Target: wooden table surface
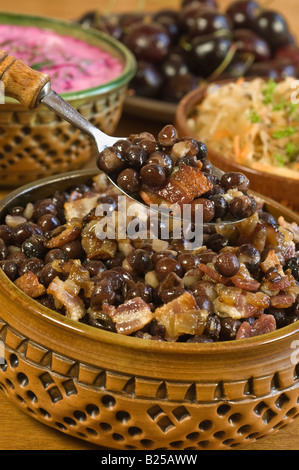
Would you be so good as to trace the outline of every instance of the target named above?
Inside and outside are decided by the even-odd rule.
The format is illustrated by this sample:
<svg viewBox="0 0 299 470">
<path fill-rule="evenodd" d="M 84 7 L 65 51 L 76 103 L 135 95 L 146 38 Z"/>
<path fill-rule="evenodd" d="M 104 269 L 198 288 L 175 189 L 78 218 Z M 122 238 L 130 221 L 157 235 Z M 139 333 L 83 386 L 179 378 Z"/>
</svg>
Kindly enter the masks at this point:
<svg viewBox="0 0 299 470">
<path fill-rule="evenodd" d="M 13 405 L 4 394 L 0 392 L 0 450 L 95 450 L 99 448 L 50 428 L 27 415 Z M 125 2 L 118 0 L 86 0 L 82 2 L 78 0 L 53 0 L 49 1 L 41 0 L 13 0 L 1 0 L 0 10 L 48 16 L 69 20 L 75 19 L 88 10 L 97 9 L 102 12 L 119 11 L 131 11 L 145 6 L 149 11 L 169 6 L 178 6 L 181 2 L 174 0 L 129 0 Z M 296 420 L 277 432 L 241 448 L 243 450 L 299 450 L 299 420 Z M 114 135 L 125 136 L 133 132 L 149 131 L 156 135 L 162 126 L 158 123 L 130 117 L 124 114 Z M 299 17 L 298 2 L 294 0 L 264 0 L 260 2 L 283 12 L 288 18 L 291 28 L 296 32 L 299 26 Z M 227 0 L 218 0 L 219 5 L 224 8 L 231 2 Z M 0 197 L 7 193 L 0 189 Z"/>
</svg>

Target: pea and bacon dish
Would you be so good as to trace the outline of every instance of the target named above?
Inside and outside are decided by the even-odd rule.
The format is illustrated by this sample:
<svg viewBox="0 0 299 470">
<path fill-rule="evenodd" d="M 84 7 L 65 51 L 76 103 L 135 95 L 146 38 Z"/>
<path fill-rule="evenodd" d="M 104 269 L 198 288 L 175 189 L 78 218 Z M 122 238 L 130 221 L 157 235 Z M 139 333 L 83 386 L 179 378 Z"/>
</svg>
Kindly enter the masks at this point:
<svg viewBox="0 0 299 470">
<path fill-rule="evenodd" d="M 63 191 L 56 191 L 50 197 L 11 208 L 0 226 L 0 265 L 3 271 L 16 286 L 37 302 L 76 321 L 119 334 L 157 341 L 206 343 L 248 338 L 279 329 L 299 319 L 299 228 L 296 223 L 290 224 L 281 217 L 277 220 L 265 210 L 263 202 L 249 195 L 247 177 L 237 173 L 226 173 L 220 180 L 213 175 L 206 146 L 201 142 L 189 138 L 179 139 L 175 128 L 169 125 L 162 129 L 157 138 L 148 133 L 136 134 L 119 141 L 100 155 L 97 163 L 101 170 L 118 173 L 118 182 L 131 194 L 140 194 L 146 202 L 159 199 L 170 203 L 179 195 L 184 202 L 203 205 L 205 221 L 219 221 L 232 218 L 240 222 L 235 225 L 205 226 L 202 246 L 188 250 L 184 239 L 101 239 L 96 236 L 96 227 L 101 218 L 96 211 L 99 204 L 106 204 L 118 218 L 118 192 L 102 171 L 90 181 Z"/>
</svg>

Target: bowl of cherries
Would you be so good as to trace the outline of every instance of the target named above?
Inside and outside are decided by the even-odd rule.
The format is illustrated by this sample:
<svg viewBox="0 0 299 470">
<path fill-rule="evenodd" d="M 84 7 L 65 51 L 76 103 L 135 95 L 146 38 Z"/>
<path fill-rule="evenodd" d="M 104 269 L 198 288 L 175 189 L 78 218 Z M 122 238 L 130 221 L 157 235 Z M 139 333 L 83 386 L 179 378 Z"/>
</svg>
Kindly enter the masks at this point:
<svg viewBox="0 0 299 470">
<path fill-rule="evenodd" d="M 257 0 L 233 0 L 223 12 L 216 0 L 181 0 L 179 9 L 164 8 L 152 13 L 144 12 L 103 15 L 96 11 L 88 12 L 78 19 L 81 24 L 104 31 L 122 41 L 133 53 L 137 61 L 137 71 L 130 84 L 132 95 L 127 99 L 126 111 L 130 113 L 149 116 L 157 120 L 165 120 L 173 117 L 176 105 L 185 94 L 205 83 L 225 78 L 237 78 L 241 76 L 260 76 L 280 79 L 288 76 L 299 77 L 299 48 L 285 16 L 277 10 L 267 9 Z"/>
</svg>

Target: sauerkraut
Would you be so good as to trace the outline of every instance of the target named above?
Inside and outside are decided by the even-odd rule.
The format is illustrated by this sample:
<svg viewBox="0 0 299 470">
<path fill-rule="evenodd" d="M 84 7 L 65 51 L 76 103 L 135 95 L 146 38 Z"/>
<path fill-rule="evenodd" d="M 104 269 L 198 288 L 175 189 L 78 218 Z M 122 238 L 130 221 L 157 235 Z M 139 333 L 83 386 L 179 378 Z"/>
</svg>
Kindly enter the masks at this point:
<svg viewBox="0 0 299 470">
<path fill-rule="evenodd" d="M 296 88 L 297 83 L 293 78 L 289 77 L 278 83 L 271 79 L 267 80 L 259 78 L 247 82 L 243 79 L 223 85 L 213 84 L 208 87 L 204 100 L 197 106 L 193 114 L 188 120 L 188 125 L 191 131 L 211 149 L 230 159 L 234 159 L 238 163 L 259 170 L 276 173 L 294 178 L 299 178 L 299 110 L 296 95 Z"/>
</svg>

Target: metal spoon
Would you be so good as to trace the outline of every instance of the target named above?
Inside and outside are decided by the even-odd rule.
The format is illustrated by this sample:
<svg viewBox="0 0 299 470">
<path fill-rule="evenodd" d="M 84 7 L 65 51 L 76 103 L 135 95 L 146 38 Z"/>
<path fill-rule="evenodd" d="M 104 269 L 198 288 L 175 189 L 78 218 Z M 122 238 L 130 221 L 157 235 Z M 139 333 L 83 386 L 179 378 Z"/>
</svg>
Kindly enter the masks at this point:
<svg viewBox="0 0 299 470">
<path fill-rule="evenodd" d="M 112 145 L 119 140 L 124 138 L 109 136 L 97 128 L 87 120 L 57 93 L 51 89 L 50 80 L 48 75 L 34 70 L 29 67 L 20 60 L 8 55 L 5 51 L 0 51 L 0 78 L 4 85 L 6 95 L 16 99 L 28 109 L 33 109 L 41 104 L 45 106 L 65 120 L 92 138 L 98 152 L 100 152 L 105 148 Z M 107 175 L 108 179 L 113 183 L 122 194 L 138 203 L 148 207 L 141 199 L 137 199 L 128 194 L 121 188 L 117 185 L 116 181 L 111 175 Z M 216 226 L 233 225 L 242 221 L 237 221 L 230 221 L 212 222 L 204 224 L 210 227 Z M 213 165 L 213 174 L 219 178 L 225 173 Z"/>
</svg>

